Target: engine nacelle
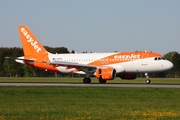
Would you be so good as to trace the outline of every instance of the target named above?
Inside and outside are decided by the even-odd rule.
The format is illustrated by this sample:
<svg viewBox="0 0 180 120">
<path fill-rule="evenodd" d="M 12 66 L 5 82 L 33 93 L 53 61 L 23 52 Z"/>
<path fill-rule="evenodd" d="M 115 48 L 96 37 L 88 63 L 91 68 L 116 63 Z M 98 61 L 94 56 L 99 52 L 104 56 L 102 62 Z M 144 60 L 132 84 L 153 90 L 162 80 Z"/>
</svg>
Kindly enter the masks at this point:
<svg viewBox="0 0 180 120">
<path fill-rule="evenodd" d="M 95 74 L 95 75 L 97 79 L 108 80 L 113 80 L 116 76 L 116 70 L 110 67 L 107 67 L 103 68 L 97 68 Z"/>
<path fill-rule="evenodd" d="M 118 75 L 120 76 L 119 77 L 122 79 L 126 79 L 129 80 L 136 79 L 137 78 L 137 74 L 131 73 L 122 73 Z"/>
</svg>

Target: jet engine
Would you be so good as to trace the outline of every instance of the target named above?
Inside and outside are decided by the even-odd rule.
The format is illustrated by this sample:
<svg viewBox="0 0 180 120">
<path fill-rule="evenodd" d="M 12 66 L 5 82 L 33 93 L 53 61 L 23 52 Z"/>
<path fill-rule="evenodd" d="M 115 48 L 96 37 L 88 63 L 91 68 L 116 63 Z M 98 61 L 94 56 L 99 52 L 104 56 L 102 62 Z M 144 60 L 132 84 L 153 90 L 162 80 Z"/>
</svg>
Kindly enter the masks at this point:
<svg viewBox="0 0 180 120">
<path fill-rule="evenodd" d="M 108 80 L 113 80 L 116 76 L 116 70 L 110 67 L 107 67 L 103 68 L 97 68 L 95 74 L 95 75 L 97 79 Z"/>
</svg>

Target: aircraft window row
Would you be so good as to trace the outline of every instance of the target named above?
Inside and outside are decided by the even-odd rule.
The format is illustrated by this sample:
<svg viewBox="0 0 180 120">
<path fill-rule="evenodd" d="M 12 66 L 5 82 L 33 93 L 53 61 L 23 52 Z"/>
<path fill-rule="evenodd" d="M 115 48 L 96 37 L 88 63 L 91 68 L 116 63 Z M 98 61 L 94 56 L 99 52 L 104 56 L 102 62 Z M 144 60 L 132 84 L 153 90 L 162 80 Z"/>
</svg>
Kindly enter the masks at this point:
<svg viewBox="0 0 180 120">
<path fill-rule="evenodd" d="M 77 60 L 73 59 L 75 60 L 61 60 L 64 61 L 69 62 L 82 61 L 96 61 L 92 59 L 81 59 Z"/>
<path fill-rule="evenodd" d="M 96 61 L 124 61 L 131 60 L 129 61 L 134 60 L 138 60 L 136 59 L 99 59 L 101 60 L 93 59 L 75 59 L 73 60 L 63 60 L 61 61 L 68 62 L 76 62 L 89 61 L 91 62 Z M 161 57 L 161 59 L 162 59 L 162 58 Z"/>
<path fill-rule="evenodd" d="M 163 57 L 155 57 L 154 60 L 167 60 Z"/>
</svg>

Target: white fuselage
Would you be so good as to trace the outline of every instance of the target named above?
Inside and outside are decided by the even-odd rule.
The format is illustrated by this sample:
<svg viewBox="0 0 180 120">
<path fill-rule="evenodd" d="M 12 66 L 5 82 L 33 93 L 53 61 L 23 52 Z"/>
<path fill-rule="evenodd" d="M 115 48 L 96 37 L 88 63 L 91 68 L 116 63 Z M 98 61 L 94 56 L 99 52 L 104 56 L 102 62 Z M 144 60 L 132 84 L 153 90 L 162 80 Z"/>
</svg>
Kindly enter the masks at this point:
<svg viewBox="0 0 180 120">
<path fill-rule="evenodd" d="M 146 58 L 142 59 L 134 58 L 116 58 L 118 57 L 111 58 L 101 59 L 116 53 L 86 53 L 82 54 L 49 54 L 48 57 L 51 62 L 57 61 L 70 62 L 74 62 L 80 64 L 89 64 L 95 61 L 100 61 L 100 64 L 97 66 L 109 66 L 114 68 L 115 70 L 116 68 L 117 73 L 124 72 L 130 73 L 155 72 L 159 72 L 167 70 L 172 68 L 173 66 L 173 64 L 169 61 L 165 59 L 160 58 L 159 60 L 155 60 L 155 57 Z M 58 66 L 57 69 L 62 72 L 68 73 L 72 71 L 72 69 L 76 69 L 74 68 L 68 69 L 65 67 Z M 118 61 L 118 64 L 117 62 L 113 64 L 108 64 L 112 61 Z M 77 73 L 85 73 L 83 72 L 77 71 L 79 72 Z M 123 61 L 126 59 L 126 60 L 124 63 Z"/>
</svg>

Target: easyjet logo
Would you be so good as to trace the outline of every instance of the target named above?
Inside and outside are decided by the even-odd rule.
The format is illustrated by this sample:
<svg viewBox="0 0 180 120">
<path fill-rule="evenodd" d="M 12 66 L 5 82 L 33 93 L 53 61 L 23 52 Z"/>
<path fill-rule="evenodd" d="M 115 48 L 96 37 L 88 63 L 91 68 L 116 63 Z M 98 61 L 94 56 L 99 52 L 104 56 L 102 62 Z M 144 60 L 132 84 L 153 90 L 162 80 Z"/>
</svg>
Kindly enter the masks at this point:
<svg viewBox="0 0 180 120">
<path fill-rule="evenodd" d="M 36 51 L 38 54 L 41 50 L 41 49 L 38 45 L 37 41 L 33 40 L 31 36 L 30 37 L 30 33 L 29 35 L 28 32 L 24 29 L 26 28 L 21 28 L 21 31 L 26 38 L 28 43 L 32 44 L 31 45 Z"/>
<path fill-rule="evenodd" d="M 116 55 L 115 54 L 114 59 L 140 59 L 140 54 L 135 54 L 137 55 L 133 54 L 129 54 L 131 55 Z"/>
</svg>

